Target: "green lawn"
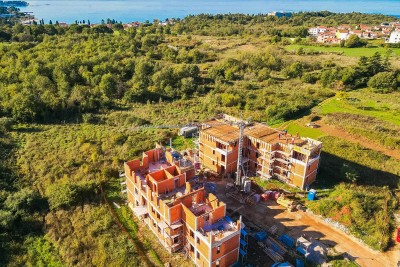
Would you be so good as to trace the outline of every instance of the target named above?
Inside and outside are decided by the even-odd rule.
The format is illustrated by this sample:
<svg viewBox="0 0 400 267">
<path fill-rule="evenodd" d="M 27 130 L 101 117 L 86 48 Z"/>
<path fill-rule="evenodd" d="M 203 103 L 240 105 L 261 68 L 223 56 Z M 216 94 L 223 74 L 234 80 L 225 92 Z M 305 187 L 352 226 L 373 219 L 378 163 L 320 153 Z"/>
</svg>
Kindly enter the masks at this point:
<svg viewBox="0 0 400 267">
<path fill-rule="evenodd" d="M 172 140 L 172 145 L 174 149 L 179 150 L 177 151 L 184 150 L 190 148 L 194 148 L 195 146 L 194 142 L 194 138 L 185 138 L 182 136 L 178 136 Z"/>
<path fill-rule="evenodd" d="M 400 92 L 388 94 L 377 94 L 372 92 L 367 89 L 363 89 L 361 90 L 353 91 L 349 93 L 347 98 L 341 98 L 335 97 L 323 102 L 320 106 L 320 113 L 324 115 L 332 113 L 346 113 L 370 116 L 399 125 L 400 125 L 400 103 L 397 101 L 400 97 Z"/>
<path fill-rule="evenodd" d="M 321 130 L 304 126 L 302 126 L 297 123 L 292 123 L 288 125 L 287 129 L 290 134 L 294 134 L 299 133 L 300 136 L 303 137 L 307 137 L 311 138 L 316 139 L 325 135 Z"/>
<path fill-rule="evenodd" d="M 328 52 L 341 53 L 346 56 L 358 57 L 363 56 L 371 56 L 375 53 L 378 52 L 382 54 L 385 54 L 389 49 L 392 50 L 393 54 L 397 56 L 400 56 L 400 48 L 386 48 L 382 47 L 362 48 L 355 48 L 333 47 L 335 46 L 328 47 L 322 46 L 300 45 L 295 44 L 293 45 L 289 45 L 284 48 L 288 51 L 294 51 L 300 49 L 298 48 L 303 48 L 305 52 L 310 51 Z"/>
</svg>

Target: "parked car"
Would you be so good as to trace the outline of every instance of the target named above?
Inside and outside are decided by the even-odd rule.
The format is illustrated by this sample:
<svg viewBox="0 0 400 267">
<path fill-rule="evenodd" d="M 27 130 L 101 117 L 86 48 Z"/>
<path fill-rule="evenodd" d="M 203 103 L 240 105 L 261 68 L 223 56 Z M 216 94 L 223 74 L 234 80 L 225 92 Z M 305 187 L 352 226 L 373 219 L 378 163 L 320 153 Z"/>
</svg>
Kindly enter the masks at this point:
<svg viewBox="0 0 400 267">
<path fill-rule="evenodd" d="M 397 233 L 397 239 L 396 237 L 397 242 L 399 242 L 400 244 L 400 228 L 398 228 Z"/>
</svg>

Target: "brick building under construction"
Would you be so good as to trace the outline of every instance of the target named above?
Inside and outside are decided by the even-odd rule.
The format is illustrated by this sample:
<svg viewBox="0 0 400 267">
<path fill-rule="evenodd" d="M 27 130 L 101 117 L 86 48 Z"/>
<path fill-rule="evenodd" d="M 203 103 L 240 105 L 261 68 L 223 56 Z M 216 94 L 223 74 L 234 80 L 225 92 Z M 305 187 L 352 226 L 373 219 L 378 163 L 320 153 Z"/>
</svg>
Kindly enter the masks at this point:
<svg viewBox="0 0 400 267">
<path fill-rule="evenodd" d="M 238 177 L 260 176 L 266 179 L 276 177 L 285 182 L 303 189 L 307 188 L 316 178 L 321 149 L 321 142 L 307 138 L 292 136 L 261 123 L 251 123 L 223 115 L 202 124 L 199 129 L 198 146 L 196 150 L 188 150 L 180 153 L 171 149 L 156 145 L 155 149 L 144 152 L 142 158 L 124 163 L 128 202 L 135 215 L 143 220 L 157 237 L 162 245 L 171 253 L 183 250 L 197 266 L 212 267 L 222 267 L 231 266 L 239 260 L 239 255 L 247 254 L 240 247 L 247 244 L 241 237 L 243 225 L 240 220 L 234 221 L 226 215 L 226 205 L 213 194 L 206 191 L 202 184 L 195 179 L 195 171 L 203 169 L 226 176 L 239 173 Z M 240 165 L 243 173 L 238 172 Z M 243 186 L 242 182 L 235 184 Z"/>
<path fill-rule="evenodd" d="M 226 205 L 217 199 L 214 194 L 206 192 L 203 186 L 195 182 L 195 172 L 193 164 L 193 154 L 189 151 L 183 154 L 157 145 L 155 149 L 143 153 L 142 162 L 138 159 L 124 163 L 129 206 L 134 212 L 136 216 L 140 217 L 148 226 L 167 250 L 172 253 L 183 249 L 197 266 L 223 267 L 232 265 L 239 260 L 239 247 L 241 227 L 241 222 L 230 219 L 226 214 Z"/>
<path fill-rule="evenodd" d="M 268 179 L 275 177 L 284 182 L 302 189 L 306 189 L 311 183 L 315 181 L 318 169 L 322 144 L 321 142 L 308 138 L 299 137 L 299 135 L 289 135 L 287 132 L 278 130 L 261 123 L 252 123 L 244 121 L 244 130 L 242 138 L 242 163 L 245 174 L 250 177 L 259 176 L 263 178 Z M 203 123 L 200 130 L 199 139 L 199 155 L 201 166 L 219 174 L 232 174 L 237 171 L 238 154 L 239 149 L 240 129 L 239 123 L 243 121 L 227 115 L 223 115 L 211 120 Z"/>
</svg>

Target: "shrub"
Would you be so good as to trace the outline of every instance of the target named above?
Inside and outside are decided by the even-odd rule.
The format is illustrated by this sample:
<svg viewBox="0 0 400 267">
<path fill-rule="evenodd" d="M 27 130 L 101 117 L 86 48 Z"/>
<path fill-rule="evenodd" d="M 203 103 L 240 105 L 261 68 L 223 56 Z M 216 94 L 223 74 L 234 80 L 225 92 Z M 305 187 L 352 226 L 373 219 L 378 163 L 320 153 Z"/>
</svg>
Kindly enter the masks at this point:
<svg viewBox="0 0 400 267">
<path fill-rule="evenodd" d="M 306 73 L 302 76 L 301 80 L 306 83 L 315 84 L 318 79 L 319 78 L 315 75 L 311 73 Z"/>
<path fill-rule="evenodd" d="M 223 106 L 230 107 L 235 106 L 239 104 L 241 100 L 241 97 L 239 95 L 235 95 L 227 93 L 223 93 L 225 94 L 221 94 L 221 101 Z"/>
<path fill-rule="evenodd" d="M 346 39 L 345 46 L 349 48 L 361 47 L 366 46 L 367 42 L 364 40 L 363 40 L 358 36 L 354 34 L 351 34 L 347 40 Z"/>
<path fill-rule="evenodd" d="M 383 93 L 388 93 L 393 91 L 397 89 L 397 81 L 396 76 L 394 72 L 381 72 L 379 73 L 378 73 L 372 77 L 370 79 L 368 82 L 368 86 L 374 89 L 378 92 Z"/>
<path fill-rule="evenodd" d="M 11 118 L 3 117 L 1 118 L 0 119 L 0 133 L 4 133 L 10 131 L 12 127 L 13 123 L 13 120 Z"/>
<path fill-rule="evenodd" d="M 48 198 L 49 204 L 51 209 L 56 209 L 60 208 L 67 209 L 75 205 L 84 203 L 82 201 L 90 201 L 95 196 L 97 192 L 95 183 L 90 183 L 84 184 L 79 185 L 75 184 L 54 184 L 48 187 L 46 191 Z"/>
<path fill-rule="evenodd" d="M 97 119 L 96 115 L 90 113 L 86 113 L 82 115 L 82 121 L 87 124 L 95 123 L 98 122 L 98 117 Z"/>
<path fill-rule="evenodd" d="M 283 70 L 283 74 L 289 78 L 292 78 L 301 77 L 303 72 L 303 66 L 301 63 L 297 62 L 293 63 L 291 65 L 287 67 Z"/>
</svg>

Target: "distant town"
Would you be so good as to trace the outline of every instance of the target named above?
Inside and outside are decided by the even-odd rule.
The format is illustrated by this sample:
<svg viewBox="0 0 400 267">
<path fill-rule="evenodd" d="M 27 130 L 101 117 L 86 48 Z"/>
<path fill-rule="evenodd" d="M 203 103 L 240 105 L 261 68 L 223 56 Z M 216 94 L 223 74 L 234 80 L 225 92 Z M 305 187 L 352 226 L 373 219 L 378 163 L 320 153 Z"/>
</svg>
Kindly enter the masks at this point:
<svg viewBox="0 0 400 267">
<path fill-rule="evenodd" d="M 362 39 L 371 40 L 380 39 L 384 39 L 386 43 L 392 44 L 396 44 L 400 43 L 400 21 L 395 21 L 393 22 L 384 22 L 379 25 L 370 26 L 362 24 L 354 26 L 346 24 L 340 25 L 336 27 L 324 26 L 317 26 L 308 29 L 309 37 L 311 37 L 315 42 L 323 44 L 339 44 L 349 39 L 351 35 L 355 35 Z M 86 24 L 93 28 L 99 25 L 105 25 L 110 28 L 117 22 L 108 19 L 107 21 L 102 20 L 102 23 L 91 23 L 88 21 L 76 21 L 75 24 Z M 168 19 L 164 21 L 155 20 L 153 23 L 163 26 L 172 25 L 175 23 L 175 19 Z M 136 22 L 124 23 L 122 25 L 125 30 L 126 29 L 134 27 L 138 27 L 145 23 L 134 21 Z M 25 25 L 38 24 L 37 20 L 30 16 L 29 16 L 20 22 Z M 274 12 L 267 14 L 270 16 L 285 17 L 290 17 L 291 13 Z M 61 27 L 69 27 L 68 23 L 55 21 L 55 24 Z M 49 24 L 53 24 L 51 20 Z M 39 23 L 43 23 L 40 20 Z"/>
<path fill-rule="evenodd" d="M 343 41 L 348 40 L 351 35 L 355 35 L 362 39 L 385 39 L 386 43 L 396 44 L 400 43 L 400 21 L 386 23 L 385 22 L 375 26 L 364 25 L 362 24 L 352 27 L 349 25 L 341 25 L 337 27 L 333 27 L 321 26 L 313 27 L 308 30 L 309 34 L 316 42 L 326 44 L 339 44 Z"/>
<path fill-rule="evenodd" d="M 104 20 L 103 19 L 101 23 L 92 23 L 89 21 L 81 20 L 83 21 L 77 21 L 73 24 L 86 25 L 87 25 L 92 28 L 96 27 L 100 25 L 105 25 L 110 28 L 112 28 L 113 24 L 121 24 L 125 30 L 134 27 L 139 27 L 142 25 L 147 24 L 149 23 L 145 23 L 137 21 L 128 23 L 120 23 L 114 20 L 107 19 L 109 20 Z M 24 25 L 40 24 L 44 24 L 44 20 L 39 20 L 39 21 L 32 17 L 27 16 L 27 17 L 20 22 Z M 164 21 L 160 21 L 156 20 L 152 22 L 155 24 L 158 24 L 162 26 L 172 25 L 176 22 L 175 21 L 174 19 L 168 19 Z M 53 24 L 62 27 L 68 27 L 71 25 L 67 23 L 55 21 L 54 24 L 51 20 L 49 24 Z"/>
<path fill-rule="evenodd" d="M 11 7 L 24 7 L 29 5 L 29 3 L 25 1 L 0 1 L 0 6 Z"/>
</svg>

